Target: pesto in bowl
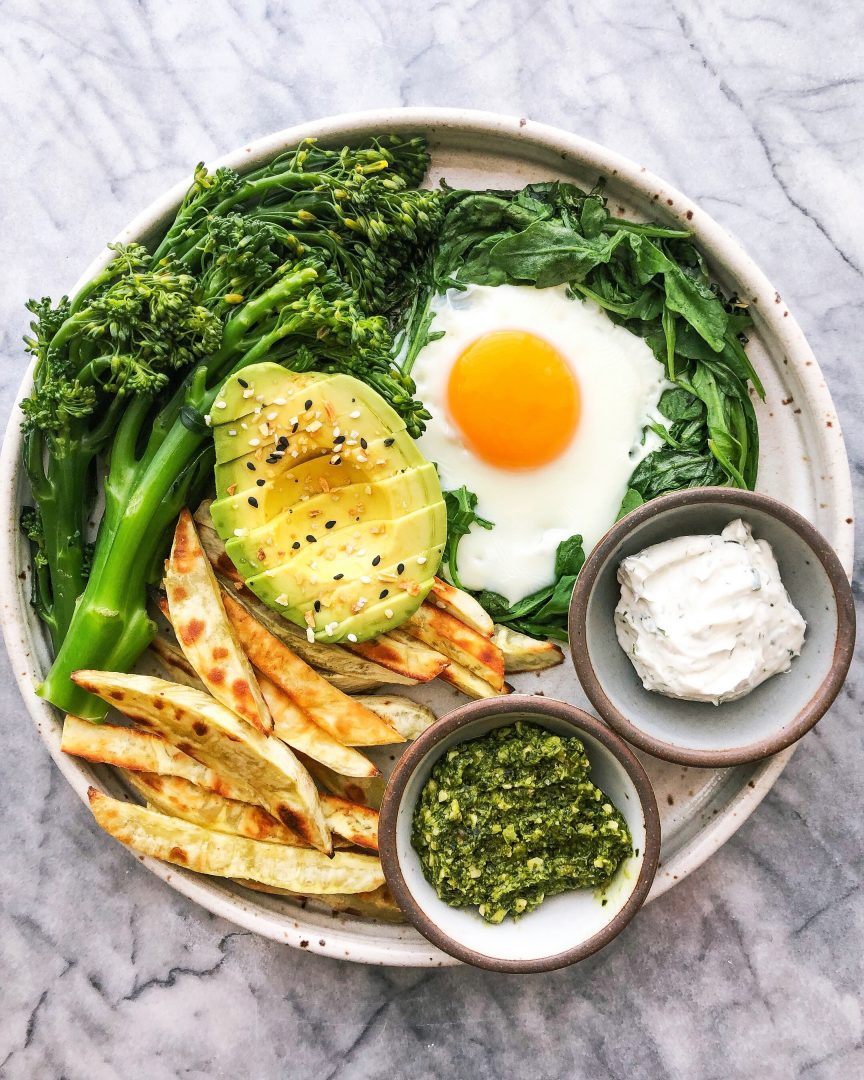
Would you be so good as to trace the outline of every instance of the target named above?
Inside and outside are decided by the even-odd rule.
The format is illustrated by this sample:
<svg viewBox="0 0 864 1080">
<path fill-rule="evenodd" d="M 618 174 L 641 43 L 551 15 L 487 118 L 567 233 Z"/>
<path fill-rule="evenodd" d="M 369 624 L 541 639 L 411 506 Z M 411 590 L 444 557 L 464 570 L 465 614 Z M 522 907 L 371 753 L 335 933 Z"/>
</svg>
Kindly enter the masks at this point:
<svg viewBox="0 0 864 1080">
<path fill-rule="evenodd" d="M 441 900 L 453 907 L 475 907 L 487 922 L 498 924 L 508 915 L 516 918 L 538 907 L 547 896 L 576 889 L 605 887 L 634 848 L 624 816 L 590 779 L 590 763 L 580 738 L 561 735 L 529 722 L 518 721 L 452 747 L 435 763 L 417 802 L 412 820 L 411 843 L 418 855 L 424 875 Z"/>
</svg>

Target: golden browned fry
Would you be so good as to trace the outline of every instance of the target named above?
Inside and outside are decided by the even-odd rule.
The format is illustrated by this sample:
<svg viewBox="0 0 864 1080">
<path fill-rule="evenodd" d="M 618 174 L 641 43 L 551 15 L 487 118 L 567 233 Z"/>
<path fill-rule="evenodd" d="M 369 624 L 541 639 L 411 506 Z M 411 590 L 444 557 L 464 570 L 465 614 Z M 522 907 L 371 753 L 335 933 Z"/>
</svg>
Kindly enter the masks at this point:
<svg viewBox="0 0 864 1080">
<path fill-rule="evenodd" d="M 377 768 L 370 760 L 357 750 L 341 743 L 326 731 L 313 722 L 309 717 L 296 703 L 294 699 L 262 673 L 259 678 L 262 691 L 274 718 L 274 734 L 293 748 L 347 776 L 371 777 L 378 774 Z"/>
<path fill-rule="evenodd" d="M 512 630 L 507 627 L 496 625 L 493 640 L 503 652 L 506 673 L 513 673 L 542 670 L 562 664 L 564 658 L 563 650 L 556 644 L 549 641 L 539 640 Z"/>
<path fill-rule="evenodd" d="M 373 777 L 347 777 L 301 754 L 302 760 L 321 788 L 348 801 L 376 809 L 380 806 L 386 783 L 380 775 Z"/>
<path fill-rule="evenodd" d="M 493 620 L 473 596 L 436 577 L 425 602 L 446 611 L 487 638 L 493 635 Z"/>
<path fill-rule="evenodd" d="M 250 724 L 266 733 L 272 730 L 273 723 L 250 663 L 243 651 L 225 611 L 220 588 L 199 540 L 191 515 L 184 509 L 179 516 L 165 576 L 165 586 L 170 618 L 181 649 L 209 692 L 220 702 Z"/>
<path fill-rule="evenodd" d="M 330 857 L 320 851 L 255 840 L 210 829 L 109 797 L 91 787 L 88 793 L 92 810 L 99 825 L 117 839 L 137 852 L 206 874 L 229 878 L 242 878 L 301 893 L 314 894 L 368 892 L 385 883 L 379 860 L 374 856 L 350 852 L 338 852 Z"/>
<path fill-rule="evenodd" d="M 247 785 L 255 794 L 255 799 L 283 823 L 303 836 L 312 846 L 327 852 L 331 851 L 331 842 L 316 789 L 310 775 L 287 746 L 278 739 L 266 736 L 239 718 L 234 712 L 198 690 L 147 676 L 97 671 L 78 671 L 71 676 L 76 683 L 135 720 L 142 726 L 161 735 L 178 748 L 226 778 Z"/>
<path fill-rule="evenodd" d="M 296 846 L 308 846 L 298 833 L 284 825 L 261 807 L 224 797 L 183 778 L 143 772 L 135 773 L 129 772 L 126 779 L 152 807 L 160 812 L 204 827 L 253 839 Z"/>
<path fill-rule="evenodd" d="M 374 891 L 352 895 L 310 895 L 309 898 L 324 904 L 335 912 L 353 915 L 390 923 L 401 923 L 405 921 L 402 913 L 385 884 Z M 305 899 L 303 895 L 245 880 L 237 879 L 237 883 L 255 891 L 288 897 L 299 900 Z"/>
<path fill-rule="evenodd" d="M 411 638 L 396 631 L 392 631 L 369 641 L 345 646 L 352 652 L 416 682 L 428 682 L 438 676 L 448 663 L 447 657 L 432 649 L 424 647 L 416 638 Z"/>
<path fill-rule="evenodd" d="M 404 630 L 445 655 L 491 685 L 496 691 L 502 691 L 504 683 L 504 660 L 500 649 L 493 642 L 445 611 L 425 603 L 404 623 Z"/>
<path fill-rule="evenodd" d="M 213 526 L 209 508 L 212 500 L 207 500 L 199 506 L 193 517 L 197 527 L 202 547 L 213 568 L 217 573 L 231 582 L 242 585 L 243 581 L 226 551 L 224 544 Z"/>
<path fill-rule="evenodd" d="M 510 692 L 510 688 L 505 684 L 501 690 L 497 689 L 460 664 L 452 662 L 440 677 L 470 697 L 476 699 L 487 698 Z"/>
<path fill-rule="evenodd" d="M 223 596 L 226 610 L 241 643 L 252 663 L 295 701 L 312 720 L 341 743 L 352 746 L 384 745 L 404 741 L 401 736 L 378 716 L 331 685 L 251 616 L 235 599 L 225 592 Z"/>
<path fill-rule="evenodd" d="M 358 847 L 378 852 L 378 811 L 363 805 L 350 802 L 340 797 L 326 794 L 320 796 L 326 820 L 332 831 Z"/>
<path fill-rule="evenodd" d="M 436 721 L 436 716 L 428 707 L 403 696 L 387 694 L 375 694 L 373 695 L 357 695 L 356 699 L 380 715 L 407 740 L 414 740 Z"/>
<path fill-rule="evenodd" d="M 90 761 L 111 764 L 125 769 L 180 777 L 211 790 L 229 794 L 217 773 L 175 747 L 158 735 L 132 728 L 105 723 L 96 724 L 68 714 L 64 721 L 61 748 L 64 752 Z M 228 784 L 231 793 L 241 790 L 245 796 L 253 794 L 246 784 L 235 786 Z"/>
</svg>

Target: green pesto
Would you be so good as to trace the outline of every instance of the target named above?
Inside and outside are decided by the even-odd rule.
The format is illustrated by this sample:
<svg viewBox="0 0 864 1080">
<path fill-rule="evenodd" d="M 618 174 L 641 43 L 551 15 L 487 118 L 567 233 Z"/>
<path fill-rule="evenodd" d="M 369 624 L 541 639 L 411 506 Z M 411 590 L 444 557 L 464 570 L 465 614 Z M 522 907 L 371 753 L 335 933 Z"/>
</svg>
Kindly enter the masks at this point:
<svg viewBox="0 0 864 1080">
<path fill-rule="evenodd" d="M 453 907 L 476 906 L 484 920 L 498 924 L 508 915 L 517 917 L 536 908 L 546 896 L 574 889 L 605 886 L 632 850 L 632 839 L 622 814 L 589 778 L 590 764 L 580 739 L 561 736 L 531 723 L 518 722 L 453 747 L 435 764 L 418 800 L 412 823 L 412 843 L 419 856 L 424 874 L 441 899 Z"/>
</svg>

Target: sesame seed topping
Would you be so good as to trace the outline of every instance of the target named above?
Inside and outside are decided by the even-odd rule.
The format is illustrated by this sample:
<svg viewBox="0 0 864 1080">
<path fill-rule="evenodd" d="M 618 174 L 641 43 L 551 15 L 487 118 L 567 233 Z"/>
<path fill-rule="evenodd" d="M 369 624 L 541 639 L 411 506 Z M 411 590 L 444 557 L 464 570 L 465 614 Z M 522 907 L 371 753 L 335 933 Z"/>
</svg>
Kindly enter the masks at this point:
<svg viewBox="0 0 864 1080">
<path fill-rule="evenodd" d="M 299 549 L 301 545 L 299 541 L 295 541 L 292 545 L 292 549 L 294 550 L 298 550 Z"/>
<path fill-rule="evenodd" d="M 395 441 L 395 438 L 391 437 L 384 440 L 383 444 L 385 447 L 389 447 L 393 445 Z"/>
<path fill-rule="evenodd" d="M 258 508 L 258 500 L 254 497 L 250 496 L 248 499 L 248 504 L 254 508 Z"/>
<path fill-rule="evenodd" d="M 364 463 L 368 460 L 367 456 L 365 454 L 361 454 L 357 453 L 356 458 L 357 462 Z"/>
<path fill-rule="evenodd" d="M 353 642 L 351 643 L 356 643 L 358 639 L 357 638 L 356 634 L 350 633 L 346 635 L 348 641 Z"/>
<path fill-rule="evenodd" d="M 267 414 L 266 418 L 268 421 L 272 421 L 276 419 L 278 415 L 278 411 L 272 411 Z"/>
<path fill-rule="evenodd" d="M 336 520 L 330 520 L 325 523 L 325 528 L 329 530 L 336 526 Z"/>
<path fill-rule="evenodd" d="M 325 632 L 328 636 L 332 636 L 334 632 L 338 625 L 338 622 L 334 621 L 325 625 Z"/>
<path fill-rule="evenodd" d="M 371 583 L 371 577 L 364 575 L 365 576 L 361 576 L 360 580 L 363 584 L 367 584 Z"/>
<path fill-rule="evenodd" d="M 205 413 L 204 418 L 205 425 L 209 427 L 212 423 L 212 419 L 210 414 L 206 414 Z"/>
<path fill-rule="evenodd" d="M 319 600 L 315 600 L 313 606 L 316 613 L 320 612 L 321 608 L 321 601 Z"/>
<path fill-rule="evenodd" d="M 308 627 L 306 632 L 307 640 L 310 644 L 315 643 L 315 635 L 313 627 Z"/>
<path fill-rule="evenodd" d="M 250 388 L 244 391 L 242 396 L 245 399 L 251 398 L 253 396 L 254 390 Z"/>
<path fill-rule="evenodd" d="M 227 403 L 223 400 L 215 402 L 215 407 L 220 409 L 224 409 L 227 407 Z"/>
<path fill-rule="evenodd" d="M 307 534 L 306 539 L 307 542 L 311 544 L 312 543 L 316 543 L 317 541 L 314 535 L 310 534 Z"/>
<path fill-rule="evenodd" d="M 365 438 L 361 438 L 360 440 L 360 444 L 363 450 L 366 450 L 368 447 L 368 443 L 366 439 Z"/>
<path fill-rule="evenodd" d="M 248 531 L 246 528 L 235 528 L 234 531 L 234 536 L 238 537 L 242 537 L 246 535 Z"/>
<path fill-rule="evenodd" d="M 372 560 L 372 565 L 375 566 L 379 565 L 381 561 L 381 557 L 380 555 L 376 555 Z"/>
<path fill-rule="evenodd" d="M 287 606 L 289 602 L 289 599 L 286 593 L 282 593 L 274 599 L 276 603 L 282 606 Z"/>
<path fill-rule="evenodd" d="M 309 410 L 311 409 L 313 403 L 312 399 L 307 399 L 304 405 L 304 409 L 308 411 Z"/>
<path fill-rule="evenodd" d="M 260 487 L 264 486 L 266 482 L 263 478 L 259 478 L 256 480 L 256 484 L 259 488 Z"/>
<path fill-rule="evenodd" d="M 404 563 L 400 562 L 397 566 L 397 574 L 402 575 L 400 574 L 404 573 L 405 568 Z"/>
<path fill-rule="evenodd" d="M 256 466 L 251 462 L 247 462 L 246 465 L 247 469 L 251 471 L 256 471 Z"/>
<path fill-rule="evenodd" d="M 237 435 L 237 430 L 235 429 L 229 429 L 228 434 L 228 435 L 233 437 Z"/>
<path fill-rule="evenodd" d="M 344 573 L 336 573 L 338 574 L 334 575 L 334 580 L 340 580 L 344 577 Z"/>
<path fill-rule="evenodd" d="M 424 565 L 427 561 L 427 557 L 425 556 L 418 556 L 416 561 L 420 565 Z"/>
<path fill-rule="evenodd" d="M 361 416 L 361 412 L 358 408 L 358 410 L 354 410 L 349 414 L 351 418 L 356 419 L 360 417 Z"/>
<path fill-rule="evenodd" d="M 379 599 L 385 599 L 389 592 L 389 590 L 385 588 L 381 591 L 379 595 Z"/>
<path fill-rule="evenodd" d="M 346 437 L 343 435 L 337 435 L 334 439 L 334 446 L 339 445 L 344 442 Z"/>
<path fill-rule="evenodd" d="M 277 406 L 281 406 L 286 403 L 286 399 L 283 397 L 278 397 L 274 399 L 273 404 Z"/>
<path fill-rule="evenodd" d="M 384 613 L 386 618 L 389 619 L 393 618 L 394 613 L 392 608 L 387 608 Z"/>
<path fill-rule="evenodd" d="M 256 437 L 249 440 L 249 446 L 256 447 L 260 445 L 260 439 Z"/>
<path fill-rule="evenodd" d="M 241 378 L 238 378 L 238 384 L 245 389 L 248 388 L 248 382 Z"/>
<path fill-rule="evenodd" d="M 331 465 L 340 465 L 342 460 L 339 455 L 334 455 L 330 460 Z"/>
</svg>

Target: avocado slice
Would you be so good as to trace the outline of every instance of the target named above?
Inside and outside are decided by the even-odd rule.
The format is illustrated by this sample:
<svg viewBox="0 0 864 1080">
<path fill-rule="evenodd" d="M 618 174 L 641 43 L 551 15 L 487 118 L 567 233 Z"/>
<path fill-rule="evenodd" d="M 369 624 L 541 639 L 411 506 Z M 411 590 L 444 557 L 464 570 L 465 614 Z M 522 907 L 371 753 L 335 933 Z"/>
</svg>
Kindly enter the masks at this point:
<svg viewBox="0 0 864 1080">
<path fill-rule="evenodd" d="M 231 558 L 249 588 L 268 605 L 321 641 L 366 640 L 400 624 L 417 609 L 432 585 L 446 539 L 446 513 L 435 467 L 423 458 L 398 415 L 373 389 L 347 374 L 293 373 L 273 363 L 253 365 L 226 382 L 211 411 L 216 457 L 216 499 L 211 506 L 212 520 Z"/>
</svg>

